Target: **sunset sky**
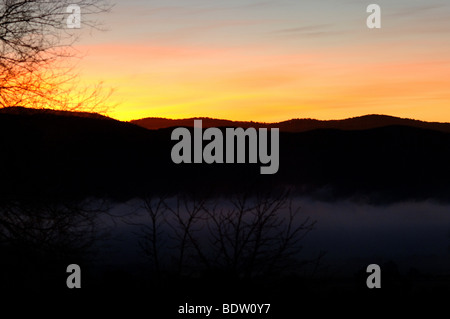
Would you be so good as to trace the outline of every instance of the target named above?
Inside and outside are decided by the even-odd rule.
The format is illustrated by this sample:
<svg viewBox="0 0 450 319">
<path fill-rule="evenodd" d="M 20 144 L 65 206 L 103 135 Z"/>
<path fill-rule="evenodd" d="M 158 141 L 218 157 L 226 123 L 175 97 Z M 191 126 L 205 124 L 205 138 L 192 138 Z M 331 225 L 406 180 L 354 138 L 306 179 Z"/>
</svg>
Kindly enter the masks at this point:
<svg viewBox="0 0 450 319">
<path fill-rule="evenodd" d="M 371 2 L 355 0 L 260 0 L 183 0 L 129 1 L 117 0 L 111 12 L 98 17 L 107 31 L 92 31 L 85 27 L 78 31 L 82 35 L 75 47 L 84 57 L 79 64 L 82 83 L 88 86 L 102 80 L 106 87 L 116 88 L 110 101 L 119 104 L 109 115 L 122 121 L 150 117 L 182 118 L 203 116 L 237 120 L 248 120 L 272 122 L 296 118 L 337 119 L 368 114 L 385 114 L 431 121 L 450 121 L 450 2 L 446 0 L 379 0 Z M 382 29 L 368 29 L 366 8 L 371 3 L 380 4 L 382 11 Z"/>
</svg>

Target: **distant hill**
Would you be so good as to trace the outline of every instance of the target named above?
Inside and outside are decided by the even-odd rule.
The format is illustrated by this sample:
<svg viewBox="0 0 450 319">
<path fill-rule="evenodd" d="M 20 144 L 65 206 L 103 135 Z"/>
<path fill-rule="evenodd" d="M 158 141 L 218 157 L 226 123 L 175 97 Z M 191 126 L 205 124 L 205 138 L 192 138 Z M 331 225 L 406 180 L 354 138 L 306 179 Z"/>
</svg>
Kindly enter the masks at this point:
<svg viewBox="0 0 450 319">
<path fill-rule="evenodd" d="M 87 112 L 79 112 L 58 110 L 46 109 L 41 109 L 29 108 L 17 106 L 18 107 L 12 107 L 0 108 L 0 114 L 24 115 L 29 116 L 35 116 L 33 115 L 42 116 L 48 115 L 53 116 L 79 117 L 98 119 L 104 119 L 113 120 L 106 116 L 101 115 L 97 113 Z"/>
<path fill-rule="evenodd" d="M 213 193 L 265 191 L 287 186 L 292 187 L 299 194 L 309 195 L 329 200 L 361 198 L 376 202 L 431 199 L 450 202 L 450 133 L 444 131 L 448 124 L 435 124 L 442 129 L 432 129 L 424 122 L 376 116 L 371 116 L 339 121 L 340 128 L 318 128 L 317 123 L 329 123 L 333 121 L 295 120 L 282 123 L 314 123 L 300 132 L 280 132 L 280 169 L 276 175 L 259 175 L 260 164 L 174 164 L 171 159 L 171 150 L 176 142 L 171 140 L 171 128 L 149 130 L 131 123 L 118 121 L 106 117 L 81 113 L 40 110 L 7 109 L 0 112 L 0 201 L 27 198 L 48 199 L 83 198 L 90 196 L 115 198 L 121 200 L 143 195 L 179 192 L 202 192 Z M 396 121 L 400 121 L 402 125 L 392 125 Z M 410 122 L 417 125 L 403 125 Z M 379 119 L 384 119 L 383 126 Z"/>
<path fill-rule="evenodd" d="M 194 119 L 202 119 L 203 127 L 241 127 L 245 128 L 252 127 L 258 128 L 263 127 L 273 127 L 278 128 L 282 131 L 287 132 L 302 132 L 317 129 L 362 130 L 395 125 L 408 126 L 412 127 L 429 129 L 444 132 L 450 132 L 450 123 L 428 122 L 383 115 L 366 115 L 364 116 L 350 118 L 342 120 L 330 120 L 300 119 L 293 119 L 276 123 L 249 122 L 222 120 L 223 119 L 201 118 L 193 118 L 176 120 L 161 118 L 146 118 L 138 120 L 134 120 L 130 122 L 148 129 L 156 129 L 183 126 L 186 127 L 193 127 Z"/>
<path fill-rule="evenodd" d="M 201 119 L 204 128 L 213 127 L 241 127 L 245 128 L 250 127 L 268 127 L 268 125 L 264 123 L 252 122 L 232 121 L 228 120 L 216 119 L 204 117 L 200 118 L 179 119 L 175 120 L 173 119 L 159 118 L 147 118 L 135 120 L 129 122 L 143 127 L 149 129 L 156 129 L 176 127 L 182 126 L 185 127 L 193 127 L 194 121 L 196 119 Z"/>
</svg>

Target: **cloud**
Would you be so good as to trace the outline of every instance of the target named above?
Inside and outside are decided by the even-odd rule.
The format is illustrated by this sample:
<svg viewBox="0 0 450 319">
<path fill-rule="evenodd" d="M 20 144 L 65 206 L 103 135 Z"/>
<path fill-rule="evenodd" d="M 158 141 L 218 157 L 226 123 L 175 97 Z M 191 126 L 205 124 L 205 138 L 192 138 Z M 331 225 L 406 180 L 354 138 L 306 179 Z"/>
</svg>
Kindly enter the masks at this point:
<svg viewBox="0 0 450 319">
<path fill-rule="evenodd" d="M 302 33 L 319 32 L 323 32 L 323 29 L 328 29 L 329 27 L 333 27 L 333 25 L 331 24 L 320 24 L 318 25 L 312 25 L 299 27 L 276 30 L 275 32 L 280 33 Z"/>
<path fill-rule="evenodd" d="M 411 6 L 405 7 L 406 6 L 401 7 L 394 11 L 385 13 L 387 17 L 409 17 L 418 15 L 422 15 L 425 13 L 430 13 L 430 11 L 436 11 L 437 9 L 441 9 L 449 6 L 442 4 L 428 4 L 426 5 L 415 6 Z"/>
<path fill-rule="evenodd" d="M 270 33 L 280 35 L 286 36 L 303 37 L 316 37 L 333 36 L 344 33 L 344 31 L 336 31 L 334 24 L 317 24 L 319 25 L 300 26 L 302 27 L 287 28 L 276 30 Z"/>
</svg>

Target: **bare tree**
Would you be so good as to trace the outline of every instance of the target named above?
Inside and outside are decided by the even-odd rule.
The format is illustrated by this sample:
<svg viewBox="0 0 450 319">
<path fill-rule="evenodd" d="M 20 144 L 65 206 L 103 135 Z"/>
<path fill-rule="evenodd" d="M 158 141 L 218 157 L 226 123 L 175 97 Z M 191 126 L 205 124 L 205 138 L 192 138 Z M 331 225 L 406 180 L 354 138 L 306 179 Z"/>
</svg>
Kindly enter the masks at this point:
<svg viewBox="0 0 450 319">
<path fill-rule="evenodd" d="M 60 203 L 37 201 L 26 201 L 12 202 L 0 204 L 0 273 L 8 273 L 8 277 L 0 278 L 0 284 L 4 287 L 14 287 L 19 290 L 23 284 L 29 289 L 38 289 L 51 287 L 50 281 L 57 279 L 61 269 L 72 263 L 82 263 L 88 261 L 88 257 L 93 253 L 93 244 L 105 234 L 97 221 L 107 209 L 103 203 L 98 204 L 89 201 L 65 203 Z"/>
<path fill-rule="evenodd" d="M 156 272 L 158 278 L 160 278 L 161 274 L 162 261 L 161 250 L 165 243 L 164 232 L 162 228 L 164 225 L 164 214 L 166 211 L 165 197 L 155 198 L 150 197 L 146 197 L 142 199 L 143 203 L 142 209 L 143 207 L 148 215 L 149 223 L 145 224 L 133 224 L 141 226 L 142 238 L 139 242 L 140 247 L 149 258 L 154 267 L 154 271 Z M 126 221 L 129 225 L 134 223 Z"/>
<path fill-rule="evenodd" d="M 141 228 L 140 244 L 144 252 L 158 270 L 158 276 L 162 271 L 162 252 L 165 252 L 165 261 L 175 263 L 165 269 L 175 268 L 178 275 L 185 276 L 199 275 L 203 272 L 224 272 L 237 278 L 251 278 L 278 273 L 291 269 L 297 269 L 305 262 L 299 260 L 301 241 L 315 227 L 315 222 L 308 218 L 300 219 L 299 208 L 294 208 L 287 192 L 276 196 L 272 195 L 254 197 L 238 196 L 226 201 L 209 203 L 204 199 L 198 200 L 184 196 L 178 196 L 174 205 L 165 199 L 144 200 L 144 207 L 150 218 L 146 222 L 139 224 Z"/>
<path fill-rule="evenodd" d="M 77 254 L 83 252 L 93 244 L 99 234 L 97 219 L 100 213 L 106 210 L 100 206 L 95 208 L 90 208 L 91 203 L 78 202 L 61 204 L 55 203 L 26 202 L 11 202 L 3 204 L 0 208 L 0 244 L 19 247 L 39 253 L 44 252 L 61 257 L 65 255 Z"/>
<path fill-rule="evenodd" d="M 111 6 L 104 0 L 25 0 L 21 1 L 5 0 L 0 0 L 0 107 L 23 106 L 41 108 L 53 108 L 69 110 L 90 110 L 97 109 L 103 104 L 110 93 L 101 90 L 101 84 L 93 88 L 85 89 L 78 89 L 73 66 L 69 63 L 67 59 L 75 56 L 72 45 L 78 38 L 76 31 L 67 28 L 67 20 L 70 13 L 66 10 L 71 5 L 76 5 L 81 9 L 83 26 L 96 27 L 100 24 L 92 18 L 97 14 L 108 11 Z"/>
<path fill-rule="evenodd" d="M 302 247 L 299 242 L 313 229 L 316 223 L 307 217 L 302 221 L 298 220 L 299 208 L 292 208 L 292 202 L 288 197 L 288 193 L 283 193 L 275 196 L 267 195 L 252 199 L 244 195 L 231 200 L 232 207 L 227 209 L 217 209 L 207 210 L 211 241 L 215 253 L 214 260 L 216 267 L 227 270 L 239 277 L 249 278 L 284 270 L 290 265 L 298 266 L 296 259 Z M 288 210 L 287 215 L 283 212 L 284 208 Z"/>
<path fill-rule="evenodd" d="M 185 196 L 179 196 L 176 203 L 176 207 L 172 208 L 170 205 L 166 205 L 167 209 L 171 214 L 171 219 L 168 219 L 168 225 L 174 231 L 170 237 L 175 245 L 171 246 L 176 249 L 179 255 L 175 257 L 177 264 L 177 272 L 180 276 L 193 269 L 189 269 L 191 265 L 202 264 L 208 268 L 209 264 L 201 243 L 201 239 L 199 234 L 205 226 L 206 219 L 204 212 L 205 199 L 198 200 L 194 198 L 189 198 Z"/>
</svg>

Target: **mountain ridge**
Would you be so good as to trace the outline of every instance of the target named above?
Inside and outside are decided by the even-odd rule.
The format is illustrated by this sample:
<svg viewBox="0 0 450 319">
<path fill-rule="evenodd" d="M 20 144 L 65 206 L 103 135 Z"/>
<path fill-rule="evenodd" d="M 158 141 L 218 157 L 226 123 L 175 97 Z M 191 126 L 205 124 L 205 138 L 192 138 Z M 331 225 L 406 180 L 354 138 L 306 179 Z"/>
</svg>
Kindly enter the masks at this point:
<svg viewBox="0 0 450 319">
<path fill-rule="evenodd" d="M 93 112 L 81 111 L 60 110 L 41 108 L 31 108 L 19 106 L 12 107 L 8 107 L 0 108 L 0 114 L 13 115 L 32 116 L 36 115 L 40 116 L 45 115 L 67 117 L 77 117 L 98 119 L 115 120 L 115 119 L 109 117 L 98 113 Z"/>
<path fill-rule="evenodd" d="M 278 173 L 273 175 L 260 175 L 260 164 L 174 164 L 171 158 L 172 147 L 178 142 L 171 140 L 172 128 L 150 130 L 128 122 L 73 116 L 60 116 L 50 112 L 43 113 L 32 111 L 34 115 L 26 114 L 0 114 L 0 172 L 2 200 L 43 199 L 70 200 L 91 197 L 125 200 L 138 196 L 184 192 L 218 194 L 233 192 L 265 191 L 278 188 L 291 187 L 299 194 L 309 195 L 328 200 L 348 198 L 367 198 L 378 203 L 412 199 L 433 199 L 449 202 L 450 180 L 450 133 L 399 125 L 360 130 L 319 129 L 302 132 L 280 132 L 280 168 Z"/>
<path fill-rule="evenodd" d="M 184 126 L 185 127 L 193 127 L 194 120 L 201 119 L 204 128 L 213 127 L 238 127 L 247 128 L 252 127 L 259 128 L 263 127 L 272 128 L 278 128 L 282 131 L 287 132 L 304 132 L 309 130 L 320 129 L 360 130 L 389 126 L 408 126 L 445 132 L 450 132 L 450 123 L 442 122 L 430 122 L 412 119 L 376 114 L 370 114 L 339 120 L 321 120 L 305 118 L 303 119 L 297 118 L 279 122 L 271 123 L 248 121 L 236 121 L 212 118 L 204 117 L 181 119 L 172 119 L 152 117 L 129 121 L 131 123 L 151 130 L 165 128 Z"/>
<path fill-rule="evenodd" d="M 91 112 L 29 108 L 19 106 L 15 107 L 0 108 L 0 114 L 9 115 L 32 116 L 49 116 L 83 118 L 112 121 L 119 123 L 129 123 L 150 130 L 155 130 L 176 127 L 194 127 L 194 120 L 201 119 L 203 128 L 214 127 L 238 127 L 247 128 L 251 127 L 260 128 L 278 128 L 282 131 L 295 133 L 318 129 L 359 130 L 363 130 L 391 126 L 406 126 L 443 132 L 450 133 L 450 123 L 446 122 L 431 122 L 414 119 L 397 117 L 388 115 L 378 114 L 371 114 L 335 120 L 322 120 L 307 118 L 295 118 L 279 122 L 267 123 L 269 122 L 243 121 L 236 121 L 224 119 L 205 117 L 197 117 L 181 119 L 173 119 L 157 117 L 150 117 L 128 121 L 121 121 L 105 115 Z"/>
</svg>

